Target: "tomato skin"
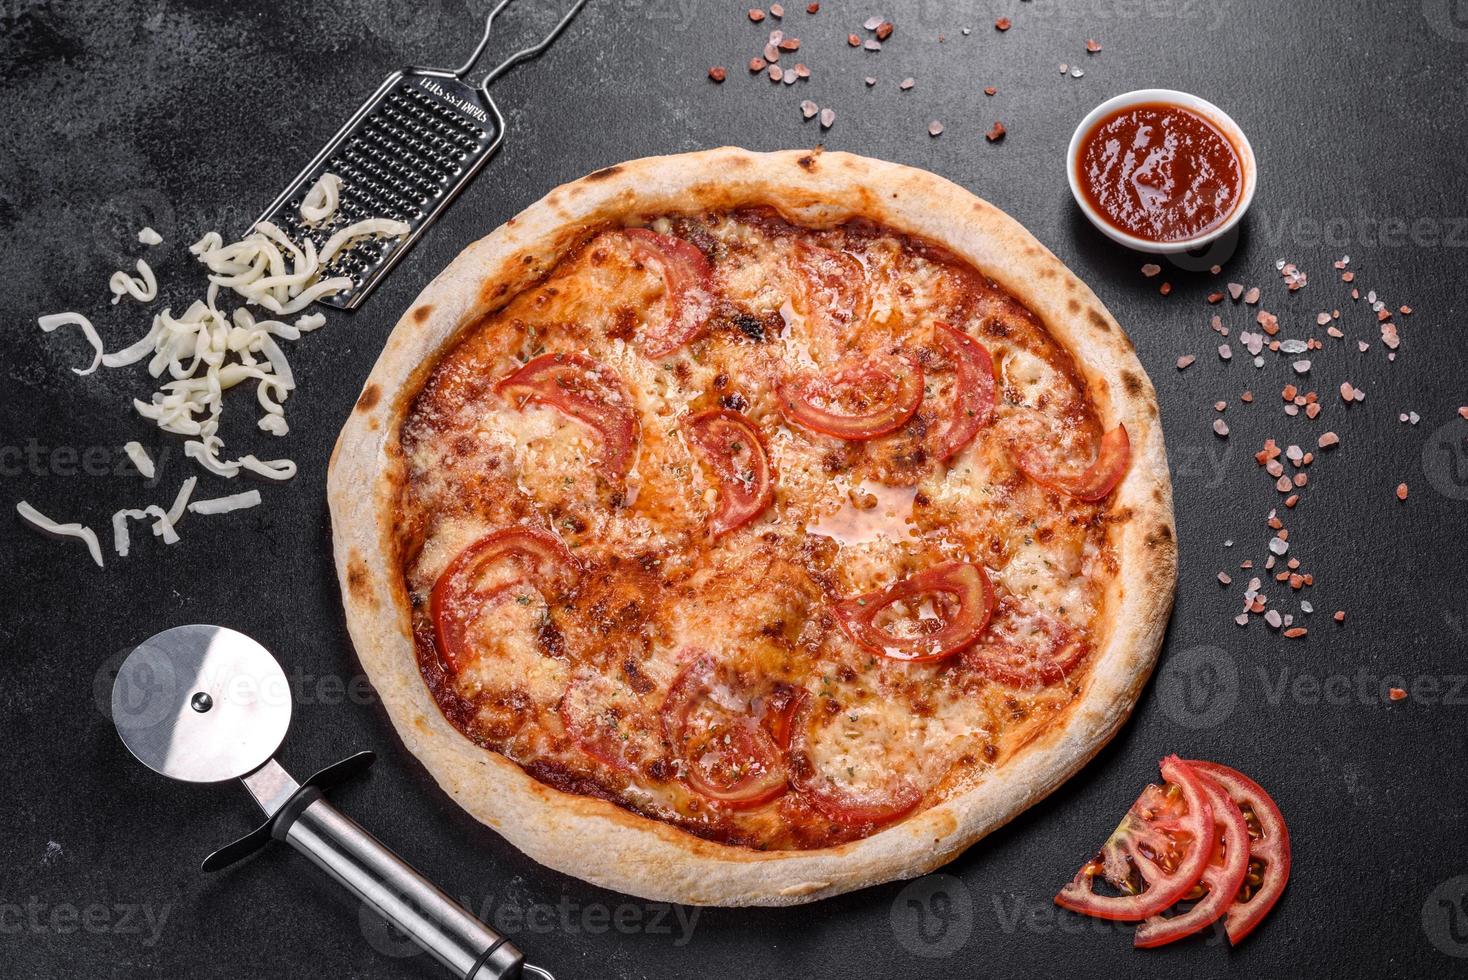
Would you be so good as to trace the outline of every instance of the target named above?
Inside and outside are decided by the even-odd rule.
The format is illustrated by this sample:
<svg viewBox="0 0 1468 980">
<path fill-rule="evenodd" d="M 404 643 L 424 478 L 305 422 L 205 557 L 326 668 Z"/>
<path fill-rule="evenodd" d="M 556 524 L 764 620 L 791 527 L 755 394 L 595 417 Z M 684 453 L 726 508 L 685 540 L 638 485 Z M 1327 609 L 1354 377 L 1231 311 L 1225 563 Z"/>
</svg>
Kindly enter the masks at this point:
<svg viewBox="0 0 1468 980">
<path fill-rule="evenodd" d="M 1007 593 L 998 598 L 994 613 L 984 633 L 961 654 L 963 664 L 997 683 L 1023 690 L 1032 690 L 1062 682 L 1089 654 L 1089 644 L 1082 635 L 1062 620 L 1041 610 L 1030 600 Z M 1044 645 L 1036 651 L 1025 640 L 1036 633 L 1044 635 Z"/>
<path fill-rule="evenodd" d="M 1285 889 L 1290 874 L 1291 858 L 1289 834 L 1283 815 L 1270 795 L 1252 779 L 1234 769 L 1214 762 L 1189 760 L 1188 764 L 1217 783 L 1239 807 L 1252 813 L 1259 827 L 1258 836 L 1250 829 L 1250 867 L 1257 862 L 1263 865 L 1263 882 L 1246 901 L 1234 900 L 1225 915 L 1225 929 L 1231 944 L 1237 945 L 1259 924 L 1276 903 Z"/>
<path fill-rule="evenodd" d="M 1172 917 L 1152 916 L 1140 923 L 1134 934 L 1134 946 L 1138 948 L 1155 948 L 1196 933 L 1223 917 L 1231 906 L 1248 871 L 1250 851 L 1248 826 L 1241 811 L 1221 785 L 1195 764 L 1189 763 L 1200 777 L 1208 794 L 1213 813 L 1215 830 L 1211 856 L 1198 883 L 1208 890 L 1191 908 Z"/>
<path fill-rule="evenodd" d="M 1160 913 L 1175 903 L 1199 881 L 1212 852 L 1213 814 L 1207 790 L 1198 774 L 1174 754 L 1163 759 L 1159 767 L 1168 789 L 1150 785 L 1133 805 L 1096 857 L 1082 866 L 1075 877 L 1055 898 L 1056 904 L 1076 912 L 1114 921 L 1139 921 Z M 1134 865 L 1140 873 L 1144 864 L 1151 869 L 1152 877 L 1141 876 L 1148 888 L 1116 897 L 1097 894 L 1092 881 L 1101 874 L 1120 888 L 1116 876 Z M 1172 871 L 1146 857 L 1138 843 L 1146 843 L 1153 853 L 1171 852 L 1177 863 Z"/>
<path fill-rule="evenodd" d="M 995 606 L 994 590 L 982 565 L 954 561 L 936 565 L 881 590 L 844 600 L 835 607 L 839 625 L 853 642 L 893 659 L 916 662 L 929 662 L 947 657 L 974 642 L 988 625 Z M 957 611 L 938 631 L 910 637 L 898 637 L 874 623 L 880 612 L 894 603 L 934 594 L 947 594 L 955 597 L 960 605 Z"/>
<path fill-rule="evenodd" d="M 522 567 L 522 578 L 532 571 L 546 580 L 577 569 L 576 561 L 559 538 L 548 532 L 527 527 L 510 527 L 486 534 L 462 550 L 437 578 L 430 595 L 430 613 L 440 660 L 447 672 L 456 674 L 461 667 L 461 653 L 466 644 L 468 628 L 482 607 L 513 587 L 519 580 L 504 583 L 486 590 L 476 589 L 474 580 L 492 563 L 506 559 L 516 560 Z"/>
<path fill-rule="evenodd" d="M 807 316 L 818 321 L 831 331 L 843 333 L 860 328 L 869 317 L 871 305 L 865 286 L 865 268 L 859 260 L 848 252 L 828 249 L 797 238 L 795 246 L 795 266 L 803 281 Z"/>
<path fill-rule="evenodd" d="M 1035 482 L 1084 502 L 1097 502 L 1108 496 L 1126 474 L 1130 461 L 1130 442 L 1125 426 L 1120 424 L 1102 435 L 1095 461 L 1083 473 L 1072 475 L 1060 474 L 1048 471 L 1031 450 L 1019 453 L 1015 459 L 1016 465 Z"/>
<path fill-rule="evenodd" d="M 890 358 L 891 368 L 876 360 L 843 367 L 828 376 L 808 374 L 780 380 L 777 386 L 777 400 L 782 414 L 791 422 L 818 433 L 852 441 L 868 441 L 897 430 L 916 413 L 924 396 L 922 367 L 916 359 L 900 353 Z M 850 391 L 863 395 L 882 389 L 891 389 L 888 398 L 871 409 L 845 414 L 817 403 L 843 391 Z"/>
<path fill-rule="evenodd" d="M 709 654 L 701 654 L 688 663 L 671 685 L 660 714 L 665 737 L 683 763 L 683 781 L 696 792 L 731 809 L 744 809 L 760 806 L 782 795 L 788 787 L 788 771 L 784 751 L 753 714 L 737 714 L 714 702 L 710 695 L 717 682 L 717 665 Z M 694 727 L 689 720 L 697 709 L 711 706 L 715 719 Z"/>
<path fill-rule="evenodd" d="M 991 422 L 994 416 L 996 384 L 994 366 L 990 352 L 974 338 L 946 323 L 935 323 L 935 339 L 947 354 L 954 359 L 956 376 L 955 385 L 956 395 L 951 414 L 936 438 L 934 455 L 939 462 L 946 462 L 970 443 L 980 430 Z"/>
<path fill-rule="evenodd" d="M 601 437 L 602 449 L 600 464 L 615 479 L 623 479 L 633 466 L 639 437 L 639 423 L 629 396 L 615 372 L 589 357 L 576 353 L 547 353 L 534 358 L 495 384 L 495 391 L 518 406 L 527 401 L 538 401 L 553 407 L 594 430 Z"/>
<path fill-rule="evenodd" d="M 643 228 L 629 228 L 621 231 L 637 260 L 655 266 L 663 277 L 667 298 L 667 317 L 662 330 L 650 331 L 642 340 L 644 354 L 655 360 L 668 356 L 696 338 L 704 329 L 712 309 L 712 267 L 699 249 L 685 240 Z"/>
<path fill-rule="evenodd" d="M 717 537 L 744 526 L 758 517 L 774 501 L 774 474 L 760 434 L 752 422 L 735 412 L 716 408 L 691 417 L 683 423 L 690 442 L 704 458 L 719 480 L 719 505 L 709 524 L 710 533 Z"/>
<path fill-rule="evenodd" d="M 791 725 L 790 783 L 826 817 L 845 826 L 878 826 L 895 821 L 909 813 L 922 801 L 924 794 L 918 787 L 903 777 L 895 777 L 884 794 L 860 797 L 841 789 L 817 771 L 810 757 L 809 747 L 810 727 L 815 715 L 818 699 L 803 691 L 799 695 Z"/>
</svg>

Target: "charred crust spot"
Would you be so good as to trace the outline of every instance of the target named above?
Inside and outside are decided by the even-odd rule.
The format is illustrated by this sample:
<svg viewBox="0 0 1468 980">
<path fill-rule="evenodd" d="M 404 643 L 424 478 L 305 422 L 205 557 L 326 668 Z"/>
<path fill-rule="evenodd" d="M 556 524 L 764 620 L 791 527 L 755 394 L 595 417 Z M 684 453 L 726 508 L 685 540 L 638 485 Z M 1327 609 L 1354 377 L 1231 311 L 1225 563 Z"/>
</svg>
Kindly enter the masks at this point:
<svg viewBox="0 0 1468 980">
<path fill-rule="evenodd" d="M 797 165 L 809 172 L 813 172 L 816 167 L 816 160 L 813 154 L 807 154 L 800 157 L 796 160 Z"/>
<path fill-rule="evenodd" d="M 1088 318 L 1092 326 L 1102 333 L 1107 333 L 1111 331 L 1111 326 L 1107 319 L 1098 310 L 1093 307 L 1087 311 Z"/>
<path fill-rule="evenodd" d="M 422 324 L 427 321 L 433 310 L 432 304 L 427 304 L 413 309 L 412 316 L 415 323 Z"/>
<path fill-rule="evenodd" d="M 1165 524 L 1160 524 L 1146 536 L 1145 543 L 1150 549 L 1170 548 L 1174 541 L 1174 536 L 1171 528 Z"/>
<path fill-rule="evenodd" d="M 372 409 L 380 400 L 381 390 L 376 383 L 369 383 L 363 390 L 356 404 L 356 411 L 366 412 Z"/>
<path fill-rule="evenodd" d="M 586 176 L 584 180 L 589 182 L 605 180 L 622 172 L 622 167 L 619 165 L 614 165 L 596 171 Z"/>
<path fill-rule="evenodd" d="M 1144 390 L 1144 384 L 1141 378 L 1136 374 L 1129 370 L 1124 370 L 1121 375 L 1122 384 L 1127 393 L 1133 397 L 1140 397 Z"/>
<path fill-rule="evenodd" d="M 1067 300 L 1067 311 L 1073 315 L 1079 313 L 1081 309 L 1080 303 L 1073 297 L 1069 297 Z"/>
<path fill-rule="evenodd" d="M 375 605 L 370 588 L 370 575 L 365 562 L 359 553 L 353 551 L 348 561 L 347 572 L 347 586 L 349 595 L 359 602 Z"/>
</svg>

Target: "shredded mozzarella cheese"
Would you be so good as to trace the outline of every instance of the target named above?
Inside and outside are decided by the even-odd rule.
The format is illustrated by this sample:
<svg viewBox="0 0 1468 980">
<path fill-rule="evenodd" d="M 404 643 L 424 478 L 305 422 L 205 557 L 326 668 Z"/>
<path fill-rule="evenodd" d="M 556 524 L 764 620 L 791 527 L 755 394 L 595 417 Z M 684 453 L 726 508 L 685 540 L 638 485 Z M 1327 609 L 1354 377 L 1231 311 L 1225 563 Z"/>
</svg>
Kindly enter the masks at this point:
<svg viewBox="0 0 1468 980">
<path fill-rule="evenodd" d="M 325 221 L 334 215 L 339 205 L 340 177 L 332 173 L 324 173 L 303 198 L 299 210 L 302 220 L 310 224 L 316 224 Z"/>
<path fill-rule="evenodd" d="M 124 508 L 112 514 L 113 541 L 115 553 L 120 557 L 126 557 L 130 550 L 130 536 L 128 526 L 128 520 L 142 520 L 148 516 L 145 510 Z"/>
<path fill-rule="evenodd" d="M 175 526 L 182 516 L 197 483 L 197 477 L 191 476 L 184 481 L 177 494 L 174 501 L 166 513 L 169 524 Z"/>
<path fill-rule="evenodd" d="M 408 233 L 410 227 L 404 222 L 388 219 L 376 218 L 363 220 L 348 226 L 333 234 L 322 247 L 320 254 L 320 263 L 324 266 L 329 265 L 337 255 L 351 244 L 355 239 L 363 237 L 400 237 Z"/>
<path fill-rule="evenodd" d="M 140 443 L 135 441 L 130 441 L 123 446 L 124 451 L 142 476 L 146 479 L 152 479 L 156 472 L 154 463 Z"/>
<path fill-rule="evenodd" d="M 80 327 L 84 337 L 94 348 L 94 357 L 90 365 L 85 369 L 71 368 L 77 375 L 87 375 L 93 373 L 101 363 L 105 363 L 102 341 L 95 328 L 86 316 L 73 312 L 67 312 L 38 317 L 38 324 L 44 332 L 49 333 L 65 325 L 75 325 Z"/>
<path fill-rule="evenodd" d="M 226 391 L 245 382 L 254 382 L 261 413 L 257 428 L 280 438 L 290 431 L 283 404 L 297 385 L 281 341 L 295 341 L 326 323 L 323 313 L 302 313 L 312 303 L 353 286 L 348 276 L 323 277 L 326 268 L 364 237 L 400 237 L 410 230 L 404 222 L 369 218 L 338 229 L 319 250 L 309 237 L 299 244 L 272 222 L 259 222 L 240 241 L 228 242 L 217 232 L 204 233 L 188 250 L 205 268 L 208 284 L 204 299 L 195 301 L 178 317 L 169 307 L 154 316 L 149 330 L 130 345 L 108 354 L 92 322 L 77 312 L 40 317 L 39 324 L 46 333 L 65 325 L 77 325 L 95 352 L 91 365 L 73 371 L 89 375 L 99 366 L 119 368 L 145 361 L 149 374 L 162 382 L 148 399 L 134 399 L 134 410 L 164 431 L 185 437 L 184 454 L 207 472 L 231 479 L 244 472 L 272 480 L 289 480 L 297 474 L 296 462 L 286 458 L 263 460 L 252 454 L 225 459 L 219 431 Z M 156 506 L 120 511 L 113 516 L 114 546 L 124 555 L 128 546 L 127 521 L 152 517 L 154 534 L 171 543 L 178 539 L 174 526 L 188 505 L 196 478 L 188 479 L 168 512 Z M 312 224 L 338 217 L 342 181 L 334 174 L 324 174 L 302 202 L 302 217 Z M 144 302 L 156 299 L 159 285 L 150 266 L 140 258 L 137 277 L 118 271 L 109 282 L 114 304 L 127 295 Z M 152 479 L 157 468 L 140 443 L 130 441 L 123 449 L 145 478 Z M 222 289 L 236 294 L 245 304 L 229 312 L 218 306 Z M 164 239 L 153 229 L 145 228 L 137 234 L 140 244 L 157 245 Z M 259 307 L 279 317 L 302 312 L 291 324 L 282 319 L 258 319 L 251 306 Z"/>
<path fill-rule="evenodd" d="M 251 490 L 245 492 L 228 496 L 197 501 L 188 505 L 188 511 L 202 515 L 216 515 L 257 506 L 261 503 L 261 496 L 258 490 Z"/>
<path fill-rule="evenodd" d="M 142 520 L 150 517 L 154 519 L 152 529 L 154 535 L 162 538 L 165 544 L 172 545 L 180 540 L 175 527 L 184 514 L 197 481 L 197 477 L 189 477 L 182 484 L 171 506 L 166 512 L 159 505 L 149 505 L 142 509 L 122 509 L 112 515 L 114 547 L 119 557 L 126 557 L 130 549 L 129 520 Z"/>
<path fill-rule="evenodd" d="M 141 302 L 150 302 L 157 298 L 157 282 L 151 267 L 143 259 L 138 259 L 136 265 L 138 276 L 134 277 L 121 270 L 113 273 L 109 282 L 109 288 L 113 294 L 112 302 L 115 306 L 125 294 Z"/>
<path fill-rule="evenodd" d="M 92 529 L 79 523 L 59 523 L 46 516 L 25 501 L 19 501 L 16 506 L 17 512 L 23 519 L 44 532 L 59 536 L 75 537 L 85 542 L 92 557 L 98 567 L 105 567 L 98 538 Z"/>
</svg>

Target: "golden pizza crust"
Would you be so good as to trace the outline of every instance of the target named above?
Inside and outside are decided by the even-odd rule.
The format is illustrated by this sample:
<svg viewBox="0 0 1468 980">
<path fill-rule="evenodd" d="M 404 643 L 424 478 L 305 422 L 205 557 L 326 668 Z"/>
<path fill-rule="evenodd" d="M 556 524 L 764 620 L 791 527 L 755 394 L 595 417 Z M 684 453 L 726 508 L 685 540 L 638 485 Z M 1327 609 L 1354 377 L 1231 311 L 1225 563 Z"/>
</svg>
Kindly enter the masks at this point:
<svg viewBox="0 0 1468 980">
<path fill-rule="evenodd" d="M 848 154 L 805 151 L 766 153 L 721 149 L 620 163 L 558 188 L 464 251 L 422 292 L 391 334 L 335 447 L 327 477 L 335 554 L 349 629 L 364 667 L 405 744 L 459 804 L 537 861 L 592 883 L 652 900 L 726 906 L 796 904 L 930 871 L 1050 793 L 1102 748 L 1128 716 L 1154 665 L 1177 581 L 1170 484 L 1155 393 L 1124 332 L 1087 287 L 1012 218 L 957 185 L 926 171 Z M 670 213 L 716 211 L 771 204 L 796 223 L 821 226 L 857 217 L 937 242 L 986 274 L 1038 316 L 1052 337 L 1072 352 L 1104 428 L 1125 423 L 1133 449 L 1130 470 L 1108 501 L 1119 568 L 1097 621 L 1107 623 L 1081 696 L 1059 724 L 998 765 L 978 786 L 863 839 L 820 850 L 762 852 L 714 843 L 600 800 L 561 792 L 534 779 L 514 763 L 471 742 L 444 718 L 419 672 L 393 528 L 404 469 L 397 435 L 409 403 L 438 357 L 465 328 L 541 278 L 590 227 Z"/>
</svg>

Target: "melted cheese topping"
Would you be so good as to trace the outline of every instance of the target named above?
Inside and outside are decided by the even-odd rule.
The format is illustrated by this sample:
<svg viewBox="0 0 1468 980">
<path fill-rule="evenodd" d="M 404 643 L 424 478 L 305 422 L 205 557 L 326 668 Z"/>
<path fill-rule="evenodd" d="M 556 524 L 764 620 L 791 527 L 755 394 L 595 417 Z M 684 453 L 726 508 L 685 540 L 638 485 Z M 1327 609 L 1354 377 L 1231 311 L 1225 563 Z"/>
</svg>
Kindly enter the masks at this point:
<svg viewBox="0 0 1468 980">
<path fill-rule="evenodd" d="M 409 469 L 400 504 L 399 556 L 414 612 L 421 670 L 446 716 L 465 734 L 560 789 L 601 797 L 711 839 L 763 849 L 815 848 L 870 834 L 882 821 L 834 813 L 796 780 L 775 798 L 752 806 L 729 806 L 693 790 L 671 734 L 669 692 L 692 661 L 707 654 L 717 663 L 716 711 L 763 725 L 778 697 L 803 702 L 800 768 L 846 800 L 882 799 L 901 780 L 921 793 L 919 811 L 971 786 L 1063 716 L 1085 683 L 1089 656 L 1054 683 L 1016 688 L 992 679 L 967 652 L 931 664 L 897 661 L 856 645 L 835 623 L 833 604 L 949 560 L 983 564 L 999 594 L 1023 597 L 1033 617 L 1092 644 L 1102 635 L 1097 609 L 1113 567 L 1100 506 L 1068 499 L 1029 481 L 1011 462 L 1012 445 L 1037 446 L 1059 469 L 1087 467 L 1100 429 L 1069 357 L 1035 317 L 981 274 L 936 247 L 864 223 L 819 230 L 791 226 L 768 211 L 651 221 L 699 249 L 711 263 L 712 314 L 700 337 L 660 360 L 645 356 L 638 340 L 673 314 L 674 290 L 614 229 L 591 233 L 540 282 L 470 329 L 442 358 L 414 400 L 401 435 Z M 774 388 L 781 377 L 898 351 L 925 364 L 925 400 L 903 429 L 875 440 L 851 443 L 790 424 L 779 411 Z M 486 534 L 517 524 L 557 535 L 576 559 L 576 584 L 562 590 L 528 577 L 487 599 L 469 627 L 456 670 L 446 669 L 429 606 L 434 586 L 454 558 Z M 634 466 L 623 481 L 600 472 L 597 430 L 544 403 L 505 400 L 493 383 L 546 352 L 581 353 L 614 372 L 629 395 L 641 429 Z M 692 413 L 723 407 L 738 412 L 761 433 L 775 476 L 774 503 L 750 524 L 715 540 L 706 531 L 721 488 L 682 432 Z M 995 418 L 946 465 L 933 460 L 927 439 L 951 403 L 954 375 L 931 331 L 939 319 L 975 337 L 991 352 L 997 376 Z M 1045 660 L 1045 630 L 1013 631 L 1021 659 Z"/>
</svg>

